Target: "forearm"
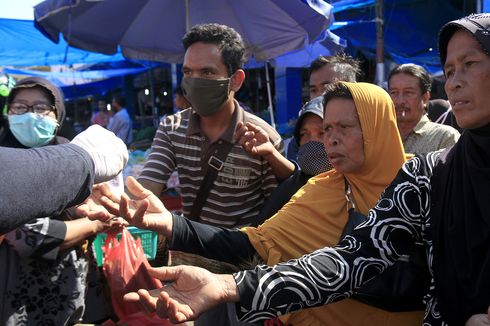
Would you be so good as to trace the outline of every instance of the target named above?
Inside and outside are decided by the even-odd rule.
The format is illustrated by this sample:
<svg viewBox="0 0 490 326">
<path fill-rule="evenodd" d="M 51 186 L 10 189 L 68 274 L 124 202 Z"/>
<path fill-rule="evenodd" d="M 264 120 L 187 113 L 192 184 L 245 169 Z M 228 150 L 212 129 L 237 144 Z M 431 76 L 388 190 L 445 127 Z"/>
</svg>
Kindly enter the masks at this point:
<svg viewBox="0 0 490 326">
<path fill-rule="evenodd" d="M 221 274 L 216 276 L 220 279 L 222 286 L 223 284 L 223 297 L 222 301 L 223 303 L 230 302 L 239 302 L 240 300 L 240 296 L 237 284 L 233 275 L 227 274 Z"/>
<path fill-rule="evenodd" d="M 237 229 L 228 229 L 207 225 L 189 220 L 181 216 L 173 215 L 172 239 L 169 245 L 170 249 L 196 254 L 204 257 L 234 264 L 239 264 L 247 261 L 251 261 L 256 252 L 245 234 Z"/>
<path fill-rule="evenodd" d="M 264 156 L 264 159 L 268 162 L 272 169 L 277 179 L 281 180 L 285 179 L 291 175 L 295 170 L 295 165 L 274 148 L 274 150 L 269 154 Z"/>
<path fill-rule="evenodd" d="M 89 195 L 92 187 L 94 174 L 94 165 L 88 153 L 76 145 L 70 144 L 60 145 L 29 149 L 23 149 L 1 148 L 0 153 L 1 178 L 0 189 L 0 210 L 3 214 L 0 218 L 0 234 L 5 233 L 37 217 L 58 215 L 66 208 L 80 203 Z"/>
<path fill-rule="evenodd" d="M 61 250 L 69 249 L 81 243 L 86 239 L 96 234 L 101 228 L 101 221 L 92 221 L 87 218 L 79 218 L 74 220 L 69 221 L 65 221 L 66 226 L 67 228 L 65 238 L 61 246 Z"/>
</svg>

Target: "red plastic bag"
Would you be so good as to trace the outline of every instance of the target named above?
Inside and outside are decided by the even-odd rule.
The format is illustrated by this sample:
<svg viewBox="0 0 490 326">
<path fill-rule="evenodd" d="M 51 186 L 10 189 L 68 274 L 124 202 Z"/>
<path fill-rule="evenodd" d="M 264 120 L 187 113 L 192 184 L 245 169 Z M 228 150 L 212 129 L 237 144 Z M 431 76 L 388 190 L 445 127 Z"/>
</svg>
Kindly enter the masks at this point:
<svg viewBox="0 0 490 326">
<path fill-rule="evenodd" d="M 116 240 L 116 234 L 110 232 L 104 244 L 105 254 L 103 268 L 111 293 L 113 309 L 119 320 L 118 325 L 172 325 L 168 320 L 164 320 L 155 315 L 147 315 L 143 314 L 138 304 L 134 303 L 128 303 L 123 300 L 124 294 L 143 288 L 148 290 L 162 287 L 161 281 L 150 276 L 148 272 L 149 264 L 144 252 L 140 239 L 135 240 L 127 229 L 124 227 L 120 241 Z"/>
</svg>

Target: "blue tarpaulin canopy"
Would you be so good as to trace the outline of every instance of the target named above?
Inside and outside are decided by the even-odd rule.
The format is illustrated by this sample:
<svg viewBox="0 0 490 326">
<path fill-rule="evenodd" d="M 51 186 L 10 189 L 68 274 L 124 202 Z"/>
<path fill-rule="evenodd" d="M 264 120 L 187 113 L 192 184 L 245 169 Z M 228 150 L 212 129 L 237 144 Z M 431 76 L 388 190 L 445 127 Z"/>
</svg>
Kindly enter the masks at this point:
<svg viewBox="0 0 490 326">
<path fill-rule="evenodd" d="M 85 51 L 68 46 L 66 42 L 62 40 L 57 44 L 48 39 L 34 27 L 33 21 L 0 18 L 0 66 L 37 66 L 68 65 L 78 63 L 88 63 L 114 61 L 125 60 L 121 53 L 117 53 L 113 55 L 107 55 Z"/>
<path fill-rule="evenodd" d="M 434 0 L 430 1 L 418 0 L 384 0 L 384 50 L 386 59 L 400 64 L 410 62 L 421 65 L 434 74 L 441 70 L 437 49 L 437 38 L 440 28 L 448 21 L 459 18 L 466 15 L 460 8 L 456 8 L 453 2 L 444 0 Z M 348 46 L 351 50 L 360 52 L 369 58 L 374 58 L 376 51 L 376 27 L 375 0 L 341 0 L 330 2 L 334 7 L 335 22 L 330 28 L 335 34 L 348 41 Z"/>
</svg>

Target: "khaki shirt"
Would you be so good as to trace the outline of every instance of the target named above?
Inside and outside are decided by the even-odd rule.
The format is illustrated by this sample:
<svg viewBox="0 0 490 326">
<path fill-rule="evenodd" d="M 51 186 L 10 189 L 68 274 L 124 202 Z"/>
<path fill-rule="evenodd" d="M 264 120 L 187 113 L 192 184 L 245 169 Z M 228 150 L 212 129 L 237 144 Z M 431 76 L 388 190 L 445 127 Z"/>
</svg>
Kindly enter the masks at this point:
<svg viewBox="0 0 490 326">
<path fill-rule="evenodd" d="M 432 122 L 424 115 L 408 136 L 403 141 L 404 148 L 406 153 L 421 154 L 434 151 L 452 146 L 456 143 L 460 136 L 459 132 L 455 129 L 449 126 Z"/>
</svg>

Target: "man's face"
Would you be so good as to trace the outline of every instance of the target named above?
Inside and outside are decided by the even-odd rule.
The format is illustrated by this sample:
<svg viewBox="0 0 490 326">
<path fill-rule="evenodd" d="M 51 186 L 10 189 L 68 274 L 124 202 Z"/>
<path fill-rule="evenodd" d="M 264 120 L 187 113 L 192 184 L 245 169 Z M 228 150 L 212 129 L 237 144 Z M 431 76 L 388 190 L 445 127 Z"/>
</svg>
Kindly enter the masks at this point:
<svg viewBox="0 0 490 326">
<path fill-rule="evenodd" d="M 227 68 L 222 61 L 221 52 L 217 45 L 200 42 L 196 42 L 189 47 L 185 53 L 182 71 L 184 78 L 222 79 L 229 78 Z"/>
<path fill-rule="evenodd" d="M 482 51 L 480 44 L 467 32 L 460 30 L 454 33 L 448 44 L 446 61 L 444 65 L 444 69 L 446 77 L 445 90 L 447 94 L 457 121 L 459 126 L 470 129 L 478 128 L 486 125 L 490 123 L 490 106 L 488 98 L 490 87 L 490 57 Z"/>
<path fill-rule="evenodd" d="M 336 72 L 332 70 L 331 65 L 327 64 L 318 70 L 315 71 L 310 74 L 309 83 L 309 92 L 310 100 L 323 94 L 325 90 L 325 86 L 329 84 L 334 82 L 339 81 Z"/>
<path fill-rule="evenodd" d="M 418 78 L 408 74 L 403 73 L 399 73 L 392 76 L 389 81 L 389 93 L 393 101 L 395 106 L 397 122 L 402 123 L 417 124 L 425 113 L 425 108 L 430 96 L 429 92 L 422 94 Z"/>
</svg>

